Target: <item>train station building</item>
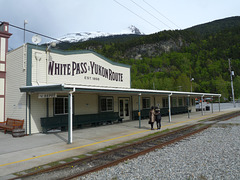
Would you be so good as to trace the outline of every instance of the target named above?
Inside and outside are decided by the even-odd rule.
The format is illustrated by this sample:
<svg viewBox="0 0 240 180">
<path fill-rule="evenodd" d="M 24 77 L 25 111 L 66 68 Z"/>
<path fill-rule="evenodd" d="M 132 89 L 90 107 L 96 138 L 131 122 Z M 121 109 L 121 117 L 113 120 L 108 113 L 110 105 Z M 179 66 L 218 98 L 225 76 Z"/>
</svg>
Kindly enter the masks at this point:
<svg viewBox="0 0 240 180">
<path fill-rule="evenodd" d="M 123 122 L 121 121 L 136 120 L 140 127 L 141 119 L 148 118 L 149 111 L 152 106 L 160 108 L 162 115 L 169 116 L 169 122 L 172 114 L 196 112 L 195 103 L 195 97 L 205 98 L 203 97 L 219 98 L 219 102 L 221 94 L 202 93 L 171 91 L 156 90 L 136 89 L 131 88 L 131 68 L 129 65 L 116 63 L 101 55 L 95 52 L 82 50 L 70 51 L 64 51 L 31 44 L 24 44 L 24 45 L 8 53 L 6 59 L 6 81 L 5 102 L 0 104 L 5 107 L 3 115 L 0 120 L 3 121 L 8 118 L 24 119 L 24 127 L 27 134 L 44 132 L 45 133 L 52 129 L 68 129 L 69 133 L 69 137 L 71 137 L 72 129 L 80 127 L 86 124 L 92 124 L 111 123 L 115 121 Z M 72 139 L 69 139 L 70 144 Z"/>
</svg>

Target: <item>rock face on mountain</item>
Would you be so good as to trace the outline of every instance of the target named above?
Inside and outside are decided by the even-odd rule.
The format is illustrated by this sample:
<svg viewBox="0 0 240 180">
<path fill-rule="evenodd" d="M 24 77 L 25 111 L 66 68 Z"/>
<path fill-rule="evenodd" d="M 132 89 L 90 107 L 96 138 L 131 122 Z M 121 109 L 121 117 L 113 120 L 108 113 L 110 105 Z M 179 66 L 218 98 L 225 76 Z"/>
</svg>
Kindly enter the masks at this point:
<svg viewBox="0 0 240 180">
<path fill-rule="evenodd" d="M 131 34 L 141 35 L 144 33 L 141 33 L 139 29 L 132 25 L 127 28 L 133 33 Z"/>
<path fill-rule="evenodd" d="M 170 39 L 166 41 L 160 41 L 156 43 L 150 44 L 144 44 L 136 46 L 126 51 L 124 55 L 126 59 L 127 58 L 138 59 L 142 59 L 142 57 L 152 57 L 159 56 L 164 53 L 180 50 L 181 46 L 182 48 L 183 43 L 180 37 L 177 42 L 171 39 Z"/>
</svg>

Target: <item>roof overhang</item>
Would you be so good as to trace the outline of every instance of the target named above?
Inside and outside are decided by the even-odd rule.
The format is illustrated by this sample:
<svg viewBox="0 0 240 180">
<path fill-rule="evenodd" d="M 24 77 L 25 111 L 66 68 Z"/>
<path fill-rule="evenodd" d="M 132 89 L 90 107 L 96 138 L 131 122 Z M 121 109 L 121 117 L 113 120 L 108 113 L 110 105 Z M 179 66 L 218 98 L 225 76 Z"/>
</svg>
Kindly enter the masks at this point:
<svg viewBox="0 0 240 180">
<path fill-rule="evenodd" d="M 53 84 L 51 85 L 47 85 L 27 86 L 21 87 L 20 90 L 22 92 L 36 93 L 53 92 L 66 92 L 66 93 L 75 89 L 76 92 L 93 92 L 100 93 L 98 92 L 105 93 L 113 93 L 132 94 L 136 94 L 140 95 L 145 94 L 166 95 L 184 96 L 201 97 L 221 97 L 221 94 L 204 93 L 188 92 L 173 91 L 157 90 L 138 89 L 128 88 L 118 88 L 110 87 L 90 86 L 77 85 L 65 84 Z"/>
<path fill-rule="evenodd" d="M 32 93 L 37 92 L 53 92 L 60 91 L 64 91 L 64 86 L 61 84 L 58 84 L 54 85 L 47 85 L 31 86 L 25 86 L 20 88 L 20 92 L 28 92 Z"/>
</svg>

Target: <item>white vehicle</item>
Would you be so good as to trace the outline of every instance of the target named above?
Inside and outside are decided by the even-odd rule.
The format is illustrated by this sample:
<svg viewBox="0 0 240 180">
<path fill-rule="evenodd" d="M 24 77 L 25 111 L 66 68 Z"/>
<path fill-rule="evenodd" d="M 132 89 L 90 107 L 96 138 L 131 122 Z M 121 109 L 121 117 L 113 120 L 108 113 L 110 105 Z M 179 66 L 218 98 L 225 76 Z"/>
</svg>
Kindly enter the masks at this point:
<svg viewBox="0 0 240 180">
<path fill-rule="evenodd" d="M 202 104 L 201 100 L 197 100 L 195 101 L 196 107 L 196 111 L 202 111 L 202 108 L 204 112 L 205 111 L 209 111 L 210 109 L 209 101 L 211 101 L 211 98 L 208 98 L 204 99 L 203 103 Z M 203 108 L 202 107 L 203 105 Z"/>
</svg>

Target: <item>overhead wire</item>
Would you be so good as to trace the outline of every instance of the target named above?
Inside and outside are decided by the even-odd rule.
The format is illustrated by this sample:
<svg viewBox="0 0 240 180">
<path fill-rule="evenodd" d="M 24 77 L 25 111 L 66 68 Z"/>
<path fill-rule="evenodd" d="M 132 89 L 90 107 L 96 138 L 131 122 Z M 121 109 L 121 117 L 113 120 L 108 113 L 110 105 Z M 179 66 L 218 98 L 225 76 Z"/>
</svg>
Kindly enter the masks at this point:
<svg viewBox="0 0 240 180">
<path fill-rule="evenodd" d="M 134 1 L 132 0 L 131 0 L 133 3 L 146 12 L 153 17 L 166 26 L 171 29 L 172 29 L 172 28 L 162 21 L 157 17 L 145 9 Z"/>
<path fill-rule="evenodd" d="M 35 34 L 39 35 L 46 38 L 61 42 L 64 42 L 60 40 L 43 34 L 33 31 L 17 26 L 9 23 L 9 26 L 11 26 L 18 29 Z M 149 24 L 155 28 L 161 31 L 161 29 L 147 20 L 142 17 L 127 7 L 120 3 L 116 0 L 114 0 L 115 2 L 129 11 L 135 15 Z M 146 12 L 153 17 L 166 26 L 171 29 L 174 29 L 172 28 L 168 25 L 162 21 L 157 17 L 151 13 L 135 2 L 136 1 L 131 0 L 134 4 Z M 162 16 L 168 20 L 170 22 L 176 26 L 180 28 L 180 27 L 173 22 L 168 18 L 161 13 L 155 8 L 144 0 L 143 0 L 145 3 L 156 11 Z M 0 21 L 1 24 L 4 21 Z M 171 35 L 170 36 L 173 38 Z"/>
<path fill-rule="evenodd" d="M 64 42 L 60 40 L 43 34 L 33 31 L 17 26 L 9 23 L 9 26 L 11 26 L 18 29 L 35 34 L 39 35 L 46 38 L 61 42 Z M 161 31 L 161 29 L 147 20 L 142 17 L 127 7 L 120 3 L 116 0 L 114 0 L 115 2 L 129 11 L 135 15 L 149 24 L 157 29 Z M 171 27 L 162 21 L 157 17 L 142 7 L 132 0 L 131 0 L 133 3 L 146 12 L 163 24 L 169 28 L 172 29 Z M 175 25 L 175 26 L 180 27 L 178 26 L 168 18 L 161 13 L 155 8 L 144 0 L 143 0 L 144 2 L 156 11 L 162 16 Z M 0 21 L 1 24 L 4 21 Z"/>
<path fill-rule="evenodd" d="M 174 28 L 170 27 L 170 26 L 163 22 L 157 17 L 151 13 L 149 12 L 141 6 L 136 3 L 135 1 L 131 0 L 132 2 L 146 12 L 159 21 L 168 27 L 172 30 L 174 30 Z M 168 18 L 150 4 L 148 3 L 144 0 L 143 0 L 144 2 L 156 11 L 162 16 L 177 27 L 181 30 L 181 27 L 180 27 L 175 23 Z M 178 31 L 174 31 L 180 36 L 182 36 L 182 34 Z M 169 36 L 176 40 L 176 38 L 175 38 L 171 35 L 168 33 Z"/>
<path fill-rule="evenodd" d="M 158 10 L 150 4 L 148 3 L 144 0 L 142 1 L 144 2 L 149 6 L 152 8 L 162 16 L 170 22 L 180 29 L 182 28 L 180 27 L 175 23 L 168 18 L 164 15 Z"/>
<path fill-rule="evenodd" d="M 18 29 L 28 32 L 39 35 L 46 38 L 61 42 L 64 42 L 60 40 L 46 35 L 33 31 L 26 29 L 23 28 L 9 23 L 9 26 L 11 26 Z M 1 24 L 3 21 L 0 21 Z"/>
<path fill-rule="evenodd" d="M 131 0 L 132 2 L 133 3 L 140 8 L 146 12 L 159 21 L 165 25 L 172 30 L 174 29 L 170 27 L 170 26 L 163 22 L 157 17 L 142 7 L 143 6 L 138 5 L 135 1 Z M 115 0 L 114 1 L 129 11 L 145 21 L 152 25 L 152 23 L 151 23 L 140 16 L 138 15 L 130 9 L 122 4 Z M 172 39 L 178 41 L 175 37 L 174 37 L 168 32 L 166 32 Z M 153 26 L 155 27 L 161 31 L 162 30 L 154 25 Z M 182 35 L 178 32 L 178 33 L 180 36 Z"/>
<path fill-rule="evenodd" d="M 181 27 L 180 27 L 175 23 L 168 18 L 164 15 L 158 10 L 153 6 L 144 0 L 142 1 L 145 3 L 153 9 L 159 14 L 170 22 L 181 30 Z M 180 35 L 181 37 L 181 33 L 179 31 L 175 31 Z M 191 65 L 190 67 L 190 80 L 191 78 Z"/>
<path fill-rule="evenodd" d="M 159 30 L 162 30 L 156 26 L 145 19 L 136 13 L 132 11 L 132 10 L 120 3 L 116 0 L 112 0 L 114 1 L 118 4 L 126 9 L 135 15 L 149 24 Z"/>
</svg>

